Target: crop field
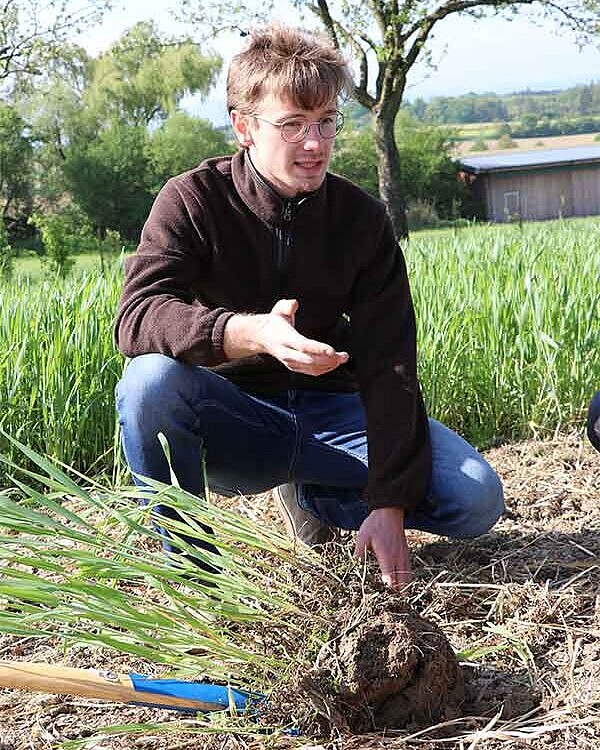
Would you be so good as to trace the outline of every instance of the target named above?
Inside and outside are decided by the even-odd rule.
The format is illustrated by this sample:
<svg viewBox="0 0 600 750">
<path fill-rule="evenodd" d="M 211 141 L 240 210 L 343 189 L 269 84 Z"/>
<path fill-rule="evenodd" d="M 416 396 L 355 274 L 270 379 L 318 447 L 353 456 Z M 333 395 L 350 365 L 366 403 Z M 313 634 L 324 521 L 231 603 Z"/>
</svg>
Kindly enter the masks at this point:
<svg viewBox="0 0 600 750">
<path fill-rule="evenodd" d="M 509 153 L 517 149 L 523 151 L 566 148 L 588 146 L 599 146 L 598 133 L 551 136 L 544 136 L 513 139 L 515 145 L 513 149 L 504 149 L 499 145 L 495 134 L 496 124 L 480 127 L 477 123 L 477 127 L 467 129 L 467 125 L 462 127 L 458 140 L 454 143 L 453 150 L 455 155 L 465 157 L 469 155 L 487 155 L 504 152 Z M 486 142 L 487 150 L 479 151 L 473 149 L 474 143 L 482 140 Z"/>
<path fill-rule="evenodd" d="M 409 540 L 416 580 L 400 595 L 383 588 L 375 565 L 354 560 L 351 533 L 318 553 L 287 542 L 271 496 L 197 499 L 174 487 L 158 487 L 157 500 L 186 514 L 197 538 L 204 539 L 201 523 L 213 527 L 220 557 L 197 553 L 208 565 L 218 560 L 221 571 L 200 575 L 186 554 L 164 557 L 157 532 L 148 521 L 153 501 L 143 507 L 116 459 L 113 390 L 124 363 L 112 345 L 111 330 L 122 274 L 120 262 L 57 282 L 20 274 L 0 288 L 0 384 L 2 453 L 9 458 L 0 493 L 0 658 L 215 681 L 270 695 L 268 704 L 248 718 L 230 711 L 197 718 L 146 706 L 126 706 L 91 699 L 0 689 L 0 749 L 5 750 L 153 750 L 195 748 L 210 750 L 505 750 L 597 750 L 600 740 L 600 457 L 584 439 L 582 429 L 587 402 L 599 387 L 600 219 L 533 224 L 471 227 L 415 233 L 405 250 L 418 320 L 420 376 L 430 413 L 477 444 L 503 480 L 507 512 L 489 533 L 475 540 L 449 540 L 411 531 Z"/>
<path fill-rule="evenodd" d="M 481 447 L 526 437 L 545 436 L 580 426 L 592 385 L 600 382 L 600 359 L 597 355 L 600 258 L 600 220 L 589 219 L 513 226 L 484 226 L 415 233 L 406 251 L 419 327 L 420 375 L 430 413 Z M 122 279 L 122 264 L 115 260 L 103 274 L 94 266 L 62 282 L 18 274 L 11 283 L 0 286 L 0 405 L 0 427 L 41 453 L 50 455 L 89 474 L 113 472 L 115 428 L 113 390 L 123 368 L 123 358 L 116 352 L 112 339 L 112 326 Z"/>
</svg>

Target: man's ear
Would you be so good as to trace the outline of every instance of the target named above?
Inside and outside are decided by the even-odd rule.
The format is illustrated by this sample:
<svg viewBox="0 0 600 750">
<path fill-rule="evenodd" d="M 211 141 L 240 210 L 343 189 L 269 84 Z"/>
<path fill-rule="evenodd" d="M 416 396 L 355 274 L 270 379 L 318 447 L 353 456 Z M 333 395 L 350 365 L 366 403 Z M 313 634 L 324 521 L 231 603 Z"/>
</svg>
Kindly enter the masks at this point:
<svg viewBox="0 0 600 750">
<path fill-rule="evenodd" d="M 234 109 L 230 113 L 230 118 L 233 131 L 239 144 L 243 148 L 247 148 L 253 144 L 253 141 L 249 125 L 250 119 L 249 115 L 244 115 Z"/>
</svg>

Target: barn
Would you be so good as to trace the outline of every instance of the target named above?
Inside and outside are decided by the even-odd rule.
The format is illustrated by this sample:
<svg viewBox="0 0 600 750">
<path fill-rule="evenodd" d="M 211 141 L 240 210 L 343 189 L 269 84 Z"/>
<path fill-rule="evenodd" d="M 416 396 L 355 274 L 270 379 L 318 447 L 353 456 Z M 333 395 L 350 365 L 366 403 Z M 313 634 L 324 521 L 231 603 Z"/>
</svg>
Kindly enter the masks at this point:
<svg viewBox="0 0 600 750">
<path fill-rule="evenodd" d="M 461 177 L 471 185 L 474 197 L 488 221 L 502 222 L 518 220 L 539 220 L 573 216 L 600 215 L 600 146 L 591 146 L 533 151 L 519 153 L 515 152 L 493 155 L 466 157 L 460 159 Z"/>
</svg>

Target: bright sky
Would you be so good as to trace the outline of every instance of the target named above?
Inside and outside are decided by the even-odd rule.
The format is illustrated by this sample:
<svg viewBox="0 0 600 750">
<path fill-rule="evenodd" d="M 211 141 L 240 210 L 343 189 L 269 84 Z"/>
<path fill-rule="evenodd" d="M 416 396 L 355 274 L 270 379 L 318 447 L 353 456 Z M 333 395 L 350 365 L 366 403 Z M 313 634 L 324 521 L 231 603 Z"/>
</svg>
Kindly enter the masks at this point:
<svg viewBox="0 0 600 750">
<path fill-rule="evenodd" d="M 437 24 L 434 38 L 429 44 L 437 70 L 422 69 L 413 71 L 406 97 L 411 100 L 419 96 L 426 99 L 439 95 L 460 95 L 471 91 L 505 93 L 518 90 L 563 88 L 576 84 L 600 80 L 600 45 L 580 50 L 573 38 L 549 21 L 537 26 L 519 17 L 512 21 L 495 18 L 476 20 L 466 17 L 451 16 Z M 128 0 L 124 5 L 117 3 L 102 25 L 83 34 L 78 41 L 91 53 L 101 52 L 126 29 L 140 20 L 153 19 L 161 30 L 172 34 L 183 28 L 173 21 L 173 0 Z M 210 119 L 217 124 L 226 122 L 224 74 L 205 102 L 195 96 L 183 102 L 184 107 L 193 114 Z M 237 35 L 232 34 L 220 38 L 214 45 L 224 59 L 224 66 L 242 42 Z"/>
</svg>

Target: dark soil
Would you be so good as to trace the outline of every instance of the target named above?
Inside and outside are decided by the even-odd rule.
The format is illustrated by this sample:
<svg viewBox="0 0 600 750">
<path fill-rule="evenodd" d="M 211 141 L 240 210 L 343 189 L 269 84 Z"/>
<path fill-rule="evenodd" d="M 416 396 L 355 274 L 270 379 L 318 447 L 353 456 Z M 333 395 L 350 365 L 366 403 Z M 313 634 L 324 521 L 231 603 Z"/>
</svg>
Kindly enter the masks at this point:
<svg viewBox="0 0 600 750">
<path fill-rule="evenodd" d="M 321 649 L 315 669 L 303 680 L 303 687 L 314 695 L 320 692 L 335 709 L 334 722 L 354 732 L 363 732 L 402 728 L 415 729 L 458 717 L 464 694 L 462 671 L 446 638 L 438 627 L 418 616 L 403 599 L 380 594 L 365 600 L 360 610 L 348 609 L 340 611 L 333 631 L 341 634 Z"/>
</svg>

